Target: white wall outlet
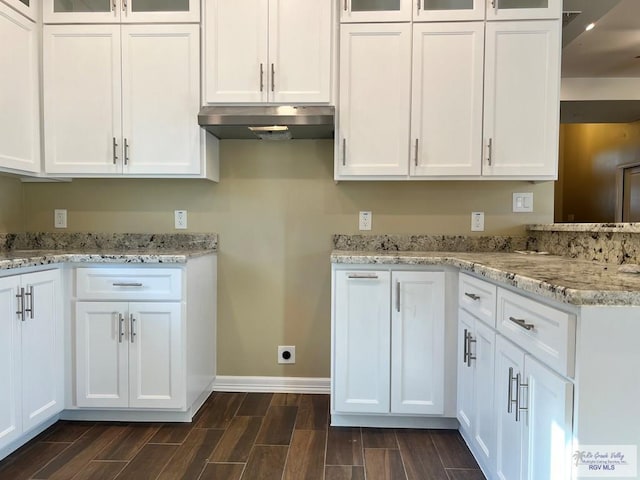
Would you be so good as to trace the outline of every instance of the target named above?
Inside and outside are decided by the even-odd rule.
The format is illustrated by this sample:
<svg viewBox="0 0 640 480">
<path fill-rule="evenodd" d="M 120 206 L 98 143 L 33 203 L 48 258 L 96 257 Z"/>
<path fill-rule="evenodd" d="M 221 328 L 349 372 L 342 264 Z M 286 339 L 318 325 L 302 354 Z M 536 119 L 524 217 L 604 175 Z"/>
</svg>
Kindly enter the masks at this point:
<svg viewBox="0 0 640 480">
<path fill-rule="evenodd" d="M 366 230 L 371 230 L 372 226 L 372 212 L 370 211 L 360 211 L 359 214 L 359 230 L 363 231 Z"/>
<path fill-rule="evenodd" d="M 57 228 L 67 228 L 67 210 L 65 209 L 55 209 L 54 212 L 54 227 Z"/>
<path fill-rule="evenodd" d="M 278 346 L 278 364 L 295 364 L 295 346 Z"/>
<path fill-rule="evenodd" d="M 528 192 L 526 193 L 513 193 L 513 201 L 512 212 L 533 212 L 533 192 Z"/>
<path fill-rule="evenodd" d="M 471 217 L 471 231 L 484 231 L 484 212 L 472 212 Z"/>
<path fill-rule="evenodd" d="M 175 229 L 187 229 L 187 211 L 185 210 L 175 210 L 174 214 L 175 216 Z"/>
</svg>

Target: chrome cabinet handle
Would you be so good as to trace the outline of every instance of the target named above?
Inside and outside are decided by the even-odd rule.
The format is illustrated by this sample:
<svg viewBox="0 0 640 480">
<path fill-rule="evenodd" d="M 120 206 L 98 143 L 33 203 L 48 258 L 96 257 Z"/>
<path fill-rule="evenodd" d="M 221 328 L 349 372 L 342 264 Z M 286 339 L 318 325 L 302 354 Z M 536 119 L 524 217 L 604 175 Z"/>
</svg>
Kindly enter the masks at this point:
<svg viewBox="0 0 640 480">
<path fill-rule="evenodd" d="M 509 320 L 517 325 L 522 328 L 529 331 L 534 329 L 535 325 L 530 323 L 526 323 L 525 319 L 520 319 L 512 317 L 509 317 Z"/>
<path fill-rule="evenodd" d="M 480 298 L 480 296 L 472 293 L 465 292 L 464 295 L 475 301 L 478 301 Z"/>
<path fill-rule="evenodd" d="M 124 165 L 128 165 L 129 159 L 129 144 L 127 138 L 124 138 Z"/>
<path fill-rule="evenodd" d="M 134 343 L 134 339 L 137 334 L 136 335 L 135 328 L 135 323 L 136 321 L 133 315 L 134 314 L 130 314 L 130 339 L 131 343 Z"/>
<path fill-rule="evenodd" d="M 260 63 L 260 76 L 259 78 L 260 92 L 263 92 L 264 88 L 264 68 L 263 63 Z"/>
<path fill-rule="evenodd" d="M 416 138 L 415 143 L 415 156 L 414 161 L 416 168 L 418 165 L 418 161 L 419 143 L 419 139 Z"/>
<path fill-rule="evenodd" d="M 396 283 L 396 308 L 397 312 L 400 312 L 400 283 L 398 280 Z"/>
<path fill-rule="evenodd" d="M 271 91 L 274 92 L 275 88 L 275 68 L 274 63 L 271 63 Z"/>
<path fill-rule="evenodd" d="M 113 160 L 113 164 L 116 165 L 118 159 L 117 154 L 117 147 L 118 145 L 115 137 L 113 137 L 112 144 L 113 154 L 112 152 Z"/>
<path fill-rule="evenodd" d="M 417 12 L 419 13 L 421 9 L 421 1 L 423 0 L 417 0 Z"/>
<path fill-rule="evenodd" d="M 343 138 L 342 153 L 342 165 L 345 166 L 346 166 L 346 138 Z"/>
<path fill-rule="evenodd" d="M 492 164 L 492 138 L 489 138 L 488 145 L 488 159 L 487 157 L 488 165 L 491 166 Z"/>
<path fill-rule="evenodd" d="M 117 287 L 142 287 L 143 285 L 143 283 L 131 282 L 133 283 L 120 282 L 116 282 L 118 283 L 113 283 L 112 286 Z"/>
<path fill-rule="evenodd" d="M 378 275 L 374 274 L 349 274 L 348 277 L 350 279 L 378 279 Z"/>
<path fill-rule="evenodd" d="M 127 0 L 123 0 L 122 9 L 124 11 L 128 10 L 127 9 Z"/>
<path fill-rule="evenodd" d="M 516 402 L 515 401 L 512 397 L 513 390 L 512 385 L 513 385 L 513 381 L 517 379 L 513 375 L 513 367 L 509 367 L 508 376 L 509 374 L 508 383 L 508 394 L 507 413 L 512 413 L 512 404 Z"/>
<path fill-rule="evenodd" d="M 344 11 L 347 11 L 348 9 L 347 0 L 344 0 Z"/>
<path fill-rule="evenodd" d="M 24 293 L 23 305 L 23 309 L 24 313 L 29 312 L 31 320 L 32 319 L 34 318 L 34 292 L 32 284 L 28 287 L 28 291 Z M 29 308 L 26 308 L 26 297 L 29 297 Z"/>
<path fill-rule="evenodd" d="M 463 355 L 463 362 L 464 364 L 468 364 L 468 354 L 469 356 L 468 347 L 469 347 L 468 340 L 468 330 L 464 328 L 464 334 Z"/>
<path fill-rule="evenodd" d="M 527 411 L 529 407 L 521 407 L 521 400 L 520 396 L 521 392 L 521 388 L 528 388 L 529 384 L 520 382 L 521 378 L 520 372 L 516 376 L 516 385 L 517 389 L 516 392 L 516 397 L 515 404 L 516 402 L 515 417 L 516 422 L 520 421 L 520 411 Z"/>
<path fill-rule="evenodd" d="M 471 345 L 472 343 L 476 343 L 476 341 L 472 336 L 470 332 L 468 332 L 466 340 L 467 344 L 468 344 L 467 349 L 467 366 L 471 368 L 471 361 L 476 359 L 476 356 L 473 355 L 471 351 Z"/>
<path fill-rule="evenodd" d="M 124 331 L 123 326 L 124 322 L 124 318 L 122 314 L 118 313 L 118 343 L 122 343 L 124 335 Z"/>
<path fill-rule="evenodd" d="M 17 315 L 20 315 L 21 319 L 21 321 L 25 321 L 25 290 L 24 288 L 20 288 L 17 294 L 15 295 L 18 300 L 18 309 L 16 312 Z"/>
</svg>

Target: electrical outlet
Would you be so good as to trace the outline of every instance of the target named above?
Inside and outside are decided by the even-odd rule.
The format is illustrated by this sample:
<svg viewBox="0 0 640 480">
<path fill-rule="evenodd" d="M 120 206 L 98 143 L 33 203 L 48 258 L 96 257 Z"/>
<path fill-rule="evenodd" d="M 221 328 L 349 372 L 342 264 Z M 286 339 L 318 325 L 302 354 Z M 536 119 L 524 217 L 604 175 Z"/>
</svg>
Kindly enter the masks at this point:
<svg viewBox="0 0 640 480">
<path fill-rule="evenodd" d="M 67 210 L 65 209 L 55 209 L 54 212 L 54 227 L 57 228 L 67 228 Z"/>
<path fill-rule="evenodd" d="M 372 212 L 370 211 L 360 211 L 359 214 L 359 230 L 363 231 L 364 230 L 371 230 L 372 226 Z"/>
<path fill-rule="evenodd" d="M 278 346 L 278 364 L 295 364 L 295 346 Z"/>
<path fill-rule="evenodd" d="M 187 229 L 187 211 L 185 210 L 175 210 L 174 214 L 175 216 L 175 229 Z"/>
<path fill-rule="evenodd" d="M 484 231 L 484 212 L 472 212 L 471 217 L 471 231 Z"/>
</svg>

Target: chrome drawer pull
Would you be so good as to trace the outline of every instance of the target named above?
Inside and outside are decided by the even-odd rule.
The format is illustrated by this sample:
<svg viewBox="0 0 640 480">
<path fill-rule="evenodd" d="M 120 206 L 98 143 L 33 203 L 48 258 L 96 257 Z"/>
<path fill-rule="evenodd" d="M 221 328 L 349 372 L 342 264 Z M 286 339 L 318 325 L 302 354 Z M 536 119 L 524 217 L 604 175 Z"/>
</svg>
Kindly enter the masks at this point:
<svg viewBox="0 0 640 480">
<path fill-rule="evenodd" d="M 463 356 L 463 362 L 464 364 L 468 364 L 468 354 L 469 356 L 468 347 L 469 347 L 468 340 L 468 330 L 464 328 L 464 335 Z"/>
<path fill-rule="evenodd" d="M 472 293 L 465 292 L 464 295 L 475 301 L 480 300 L 480 296 Z"/>
<path fill-rule="evenodd" d="M 516 400 L 515 419 L 517 423 L 520 419 L 520 412 L 524 410 L 524 411 L 528 411 L 528 407 L 521 407 L 520 388 L 528 388 L 529 384 L 527 383 L 520 383 L 521 376 L 519 372 L 516 376 L 516 383 L 517 389 L 516 396 Z"/>
<path fill-rule="evenodd" d="M 378 279 L 378 275 L 374 274 L 369 275 L 355 274 L 349 274 L 348 277 L 350 279 Z"/>
<path fill-rule="evenodd" d="M 135 336 L 137 335 L 135 331 L 135 323 L 136 321 L 133 314 L 130 314 L 130 341 L 133 345 Z"/>
<path fill-rule="evenodd" d="M 117 283 L 116 283 L 111 284 L 115 287 L 142 287 L 143 285 L 143 283 L 136 283 L 138 282 L 132 283 L 123 283 L 119 282 Z"/>
<path fill-rule="evenodd" d="M 18 309 L 16 312 L 17 315 L 20 315 L 21 319 L 21 321 L 25 322 L 25 289 L 20 287 L 19 291 L 20 292 L 14 296 L 19 300 L 19 304 Z"/>
<path fill-rule="evenodd" d="M 123 328 L 124 318 L 122 314 L 118 314 L 118 342 L 121 343 L 123 338 L 124 334 Z"/>
<path fill-rule="evenodd" d="M 23 306 L 25 314 L 27 312 L 29 312 L 31 320 L 32 319 L 34 318 L 34 292 L 32 284 L 28 287 L 28 291 L 24 293 L 24 304 Z M 29 297 L 29 308 L 26 308 L 26 298 Z"/>
<path fill-rule="evenodd" d="M 522 328 L 523 328 L 529 331 L 534 329 L 535 325 L 530 323 L 526 323 L 525 319 L 520 319 L 512 317 L 509 317 L 509 320 Z"/>
<path fill-rule="evenodd" d="M 467 338 L 468 347 L 467 348 L 467 366 L 471 368 L 471 361 L 476 359 L 476 356 L 473 355 L 471 351 L 471 345 L 472 343 L 476 343 L 476 341 L 472 336 L 470 332 L 469 331 Z"/>
<path fill-rule="evenodd" d="M 517 392 L 516 395 L 516 399 L 512 399 L 513 385 L 513 381 L 517 381 L 519 377 L 519 373 L 515 378 L 513 375 L 514 370 L 513 367 L 509 367 L 508 376 L 509 374 L 508 385 L 508 394 L 507 413 L 512 413 L 512 404 L 516 403 L 517 407 Z"/>
</svg>

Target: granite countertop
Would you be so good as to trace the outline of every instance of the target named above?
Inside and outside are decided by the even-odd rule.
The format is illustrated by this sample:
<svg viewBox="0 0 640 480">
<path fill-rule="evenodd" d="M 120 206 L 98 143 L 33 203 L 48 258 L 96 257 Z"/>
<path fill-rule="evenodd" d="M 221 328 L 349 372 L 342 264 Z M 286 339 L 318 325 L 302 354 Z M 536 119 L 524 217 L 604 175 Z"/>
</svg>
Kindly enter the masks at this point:
<svg viewBox="0 0 640 480">
<path fill-rule="evenodd" d="M 640 274 L 618 272 L 618 265 L 575 259 L 553 255 L 492 252 L 399 252 L 334 250 L 331 255 L 331 262 L 337 264 L 374 264 L 389 265 L 398 264 L 421 265 L 446 265 L 459 268 L 464 272 L 472 272 L 493 281 L 504 283 L 541 296 L 572 305 L 640 305 Z"/>
</svg>

